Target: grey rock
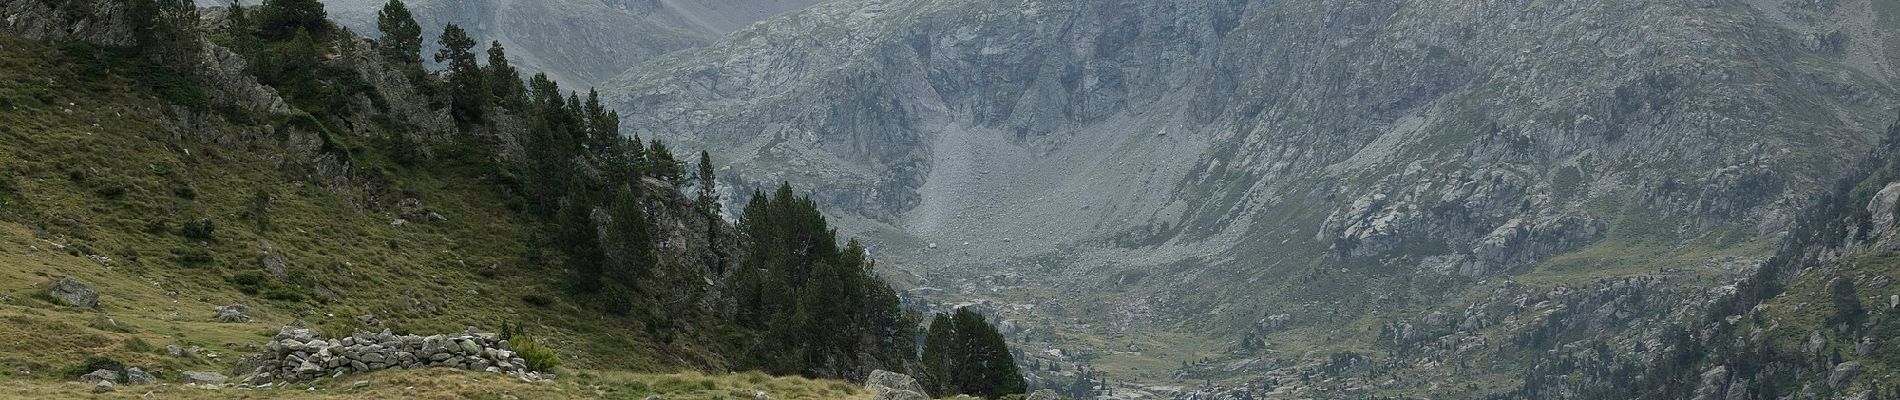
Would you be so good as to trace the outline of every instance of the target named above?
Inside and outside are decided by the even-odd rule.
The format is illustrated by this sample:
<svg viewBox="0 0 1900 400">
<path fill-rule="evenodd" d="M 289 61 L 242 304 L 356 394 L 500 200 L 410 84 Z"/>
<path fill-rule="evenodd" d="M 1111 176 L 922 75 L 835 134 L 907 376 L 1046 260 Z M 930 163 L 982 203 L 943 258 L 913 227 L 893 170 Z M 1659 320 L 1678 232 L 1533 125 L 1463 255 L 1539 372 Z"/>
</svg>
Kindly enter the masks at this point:
<svg viewBox="0 0 1900 400">
<path fill-rule="evenodd" d="M 259 246 L 260 256 L 260 262 L 266 272 L 279 280 L 288 279 L 291 267 L 288 256 L 269 242 L 261 242 Z"/>
<path fill-rule="evenodd" d="M 1827 379 L 1828 386 L 1839 390 L 1844 387 L 1844 384 L 1848 383 L 1862 372 L 1863 368 L 1859 362 L 1855 361 L 1848 361 L 1837 365 L 1833 368 Z"/>
<path fill-rule="evenodd" d="M 110 392 L 115 390 L 114 385 L 111 381 L 99 381 L 91 390 L 92 393 L 105 393 Z"/>
<path fill-rule="evenodd" d="M 239 323 L 248 322 L 253 319 L 248 313 L 248 306 L 241 303 L 225 306 L 217 307 L 214 319 L 219 322 L 228 323 Z"/>
<path fill-rule="evenodd" d="M 138 367 L 132 367 L 127 369 L 124 383 L 128 385 L 147 385 L 156 383 L 157 381 L 155 377 Z"/>
<path fill-rule="evenodd" d="M 70 277 L 63 277 L 56 281 L 51 288 L 47 291 L 47 295 L 62 302 L 66 305 L 83 308 L 97 308 L 98 294 L 82 283 Z"/>
<path fill-rule="evenodd" d="M 215 385 L 222 385 L 229 379 L 225 375 L 216 372 L 200 371 L 185 371 L 181 373 L 180 382 L 184 384 Z"/>
<path fill-rule="evenodd" d="M 88 383 L 95 383 L 105 381 L 117 382 L 120 378 L 120 374 L 116 371 L 100 369 L 83 375 L 79 377 L 80 381 Z"/>
<path fill-rule="evenodd" d="M 875 370 L 866 379 L 865 386 L 873 392 L 876 400 L 926 400 L 930 398 L 924 394 L 922 386 L 912 377 L 906 375 L 883 370 Z"/>
<path fill-rule="evenodd" d="M 1054 391 L 1049 389 L 1043 389 L 1030 393 L 1026 398 L 1026 400 L 1061 400 L 1061 396 Z"/>
<path fill-rule="evenodd" d="M 301 374 L 308 373 L 319 373 L 325 370 L 323 366 L 306 359 L 300 362 L 293 372 Z"/>
</svg>

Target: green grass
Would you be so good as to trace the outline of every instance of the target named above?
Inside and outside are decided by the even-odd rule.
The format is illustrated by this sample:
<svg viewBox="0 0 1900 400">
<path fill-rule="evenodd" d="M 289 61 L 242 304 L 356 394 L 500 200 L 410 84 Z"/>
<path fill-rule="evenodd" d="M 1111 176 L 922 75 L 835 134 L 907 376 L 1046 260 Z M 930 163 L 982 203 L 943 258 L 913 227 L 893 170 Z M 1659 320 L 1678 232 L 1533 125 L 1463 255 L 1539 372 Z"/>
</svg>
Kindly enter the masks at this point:
<svg viewBox="0 0 1900 400">
<path fill-rule="evenodd" d="M 534 240 L 539 225 L 508 207 L 519 200 L 507 196 L 482 163 L 449 158 L 423 169 L 399 166 L 376 152 L 350 148 L 351 138 L 335 138 L 335 150 L 350 150 L 352 173 L 347 183 L 324 179 L 327 165 L 292 155 L 276 128 L 290 119 L 243 126 L 213 117 L 185 126 L 170 116 L 192 96 L 176 96 L 177 87 L 148 85 L 141 65 L 95 49 L 55 48 L 0 34 L 0 149 L 0 304 L 0 333 L 12 338 L 0 344 L 0 363 L 8 373 L 38 378 L 90 356 L 104 356 L 151 368 L 221 370 L 285 324 L 302 321 L 330 334 L 383 329 L 422 334 L 457 332 L 470 325 L 496 330 L 503 321 L 521 324 L 572 368 L 671 371 L 684 368 L 723 369 L 723 339 L 731 336 L 716 319 L 688 312 L 674 316 L 677 342 L 657 340 L 635 318 L 607 318 L 562 294 L 561 273 L 540 257 Z M 62 276 L 74 276 L 102 294 L 98 310 L 81 310 L 38 299 L 48 283 Z M 448 221 L 392 226 L 394 201 L 415 196 Z M 214 306 L 246 302 L 257 321 L 243 324 L 211 323 Z M 172 344 L 203 346 L 221 358 L 173 359 L 148 350 Z M 288 276 L 271 276 L 260 261 L 267 243 L 291 260 Z M 384 326 L 364 326 L 356 316 L 374 315 Z"/>
</svg>

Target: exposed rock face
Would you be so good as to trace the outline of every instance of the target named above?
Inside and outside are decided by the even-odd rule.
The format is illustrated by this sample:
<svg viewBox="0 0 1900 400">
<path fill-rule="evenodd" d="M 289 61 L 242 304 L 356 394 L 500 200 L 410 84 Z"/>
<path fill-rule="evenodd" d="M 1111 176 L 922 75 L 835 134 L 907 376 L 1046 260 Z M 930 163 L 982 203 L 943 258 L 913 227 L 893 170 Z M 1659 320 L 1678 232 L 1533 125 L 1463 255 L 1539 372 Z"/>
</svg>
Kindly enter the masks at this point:
<svg viewBox="0 0 1900 400">
<path fill-rule="evenodd" d="M 1453 279 L 1452 293 L 1537 270 L 1547 259 L 1597 246 L 1609 253 L 1650 242 L 1675 251 L 1712 236 L 1770 240 L 1875 142 L 1897 103 L 1891 35 L 1865 28 L 1873 1 L 1696 3 L 1649 1 L 1563 3 L 1420 1 L 1014 1 L 1007 5 L 946 1 L 848 0 L 754 25 L 713 46 L 676 53 L 616 79 L 612 98 L 628 132 L 668 139 L 735 166 L 721 176 L 739 192 L 791 179 L 835 212 L 858 215 L 844 229 L 898 237 L 880 244 L 882 255 L 932 267 L 927 285 L 970 294 L 1005 288 L 980 279 L 1002 268 L 1032 272 L 1027 286 L 1087 292 L 1066 306 L 1120 311 L 1044 317 L 1089 319 L 1101 335 L 1160 325 L 1235 332 L 1262 316 L 1294 308 L 1294 326 L 1418 301 L 1456 313 L 1467 305 L 1455 295 L 1386 299 L 1388 288 Z M 1721 281 L 1640 280 L 1618 290 L 1619 278 L 1590 276 L 1589 263 L 1575 271 L 1593 291 L 1564 293 L 1545 306 L 1505 303 L 1425 334 L 1452 352 L 1482 338 L 1438 329 L 1537 326 L 1546 316 L 1523 310 L 1563 311 L 1549 329 L 1647 339 L 1680 310 L 1656 298 L 1704 303 L 1722 296 Z M 1731 260 L 1709 260 L 1700 266 L 1735 277 L 1759 264 L 1771 250 L 1759 249 Z M 1312 306 L 1306 300 L 1379 297 L 1378 305 Z"/>
<path fill-rule="evenodd" d="M 47 295 L 60 301 L 67 305 L 82 308 L 97 308 L 98 294 L 80 282 L 70 277 L 63 277 L 55 282 L 51 288 L 47 291 Z"/>
<path fill-rule="evenodd" d="M 913 377 L 884 370 L 875 370 L 866 378 L 865 387 L 875 393 L 875 400 L 923 400 L 929 398 L 920 384 Z"/>
<path fill-rule="evenodd" d="M 130 46 L 134 44 L 131 25 L 127 23 L 129 9 L 124 2 L 108 0 L 81 0 L 51 1 L 29 0 L 0 0 L 0 18 L 6 29 L 33 40 L 70 40 L 116 46 Z"/>
<path fill-rule="evenodd" d="M 542 379 L 544 375 L 527 369 L 525 361 L 508 348 L 508 343 L 494 334 L 471 331 L 460 335 L 395 335 L 386 330 L 380 333 L 361 332 L 345 338 L 327 339 L 308 329 L 285 327 L 268 343 L 254 371 L 240 371 L 250 375 L 243 381 L 251 383 L 308 381 L 316 378 L 389 369 L 407 369 L 429 367 L 445 367 L 507 374 L 525 379 Z"/>
</svg>

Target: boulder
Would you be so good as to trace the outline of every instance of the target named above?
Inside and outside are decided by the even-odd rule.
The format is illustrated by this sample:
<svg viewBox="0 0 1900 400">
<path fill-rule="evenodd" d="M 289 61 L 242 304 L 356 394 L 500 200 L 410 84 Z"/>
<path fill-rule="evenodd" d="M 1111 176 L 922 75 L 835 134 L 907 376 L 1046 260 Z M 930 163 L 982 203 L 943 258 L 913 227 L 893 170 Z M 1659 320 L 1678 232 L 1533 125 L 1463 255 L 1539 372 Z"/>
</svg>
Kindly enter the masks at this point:
<svg viewBox="0 0 1900 400">
<path fill-rule="evenodd" d="M 101 369 L 79 376 L 80 381 L 88 383 L 107 382 L 115 382 L 120 380 L 120 373 L 110 370 Z"/>
<path fill-rule="evenodd" d="M 1061 396 L 1054 391 L 1049 389 L 1042 389 L 1029 394 L 1026 398 L 1026 400 L 1061 400 Z"/>
<path fill-rule="evenodd" d="M 181 372 L 181 383 L 186 384 L 213 385 L 221 385 L 229 379 L 225 375 L 215 372 L 189 371 Z"/>
<path fill-rule="evenodd" d="M 1854 378 L 1862 372 L 1862 365 L 1856 361 L 1848 361 L 1835 366 L 1828 378 L 1828 385 L 1833 388 L 1838 389 L 1842 388 Z"/>
<path fill-rule="evenodd" d="M 97 293 L 78 281 L 70 277 L 63 277 L 54 283 L 53 287 L 48 290 L 47 295 L 62 302 L 66 305 L 83 308 L 96 308 L 98 299 Z"/>
<path fill-rule="evenodd" d="M 217 307 L 214 319 L 219 322 L 228 323 L 239 323 L 252 321 L 252 317 L 248 315 L 248 306 L 240 303 L 226 306 Z"/>
<path fill-rule="evenodd" d="M 133 367 L 127 369 L 124 383 L 128 385 L 147 385 L 156 383 L 157 379 L 153 376 L 145 371 L 137 367 Z"/>
<path fill-rule="evenodd" d="M 866 380 L 865 386 L 873 392 L 876 400 L 926 400 L 930 398 L 924 394 L 924 388 L 913 378 L 906 375 L 883 370 L 874 370 Z"/>
<path fill-rule="evenodd" d="M 105 393 L 110 392 L 114 390 L 114 384 L 110 381 L 99 381 L 91 390 L 92 393 Z"/>
<path fill-rule="evenodd" d="M 263 242 L 259 244 L 260 258 L 260 262 L 267 273 L 278 279 L 288 279 L 291 267 L 287 256 L 272 244 L 268 242 Z"/>
</svg>

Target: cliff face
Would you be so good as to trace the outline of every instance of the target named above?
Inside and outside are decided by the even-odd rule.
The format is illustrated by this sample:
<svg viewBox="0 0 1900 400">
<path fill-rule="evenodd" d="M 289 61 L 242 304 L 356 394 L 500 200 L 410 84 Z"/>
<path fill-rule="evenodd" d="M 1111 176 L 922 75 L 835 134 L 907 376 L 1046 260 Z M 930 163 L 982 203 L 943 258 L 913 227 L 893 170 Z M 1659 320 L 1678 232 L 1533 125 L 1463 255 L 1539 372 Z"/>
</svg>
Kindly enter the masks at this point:
<svg viewBox="0 0 1900 400">
<path fill-rule="evenodd" d="M 862 217 L 850 227 L 882 240 L 876 250 L 919 267 L 913 283 L 949 292 L 937 299 L 1037 305 L 1025 320 L 1069 322 L 1050 346 L 1150 328 L 1208 334 L 1229 345 L 1283 313 L 1293 329 L 1412 318 L 1410 307 L 1458 307 L 1466 290 L 1489 291 L 1498 278 L 1536 282 L 1537 291 L 1663 271 L 1722 279 L 1677 278 L 1648 291 L 1704 289 L 1755 268 L 1801 209 L 1875 142 L 1897 100 L 1895 9 L 1874 1 L 1745 2 L 1173 1 L 1005 1 L 858 0 L 829 3 L 741 30 L 708 47 L 680 52 L 629 72 L 611 84 L 628 133 L 679 141 L 734 163 L 727 180 L 746 188 L 786 180 L 817 186 L 815 196 L 838 212 Z M 1631 306 L 1632 312 L 1658 317 L 1672 312 Z"/>
</svg>

